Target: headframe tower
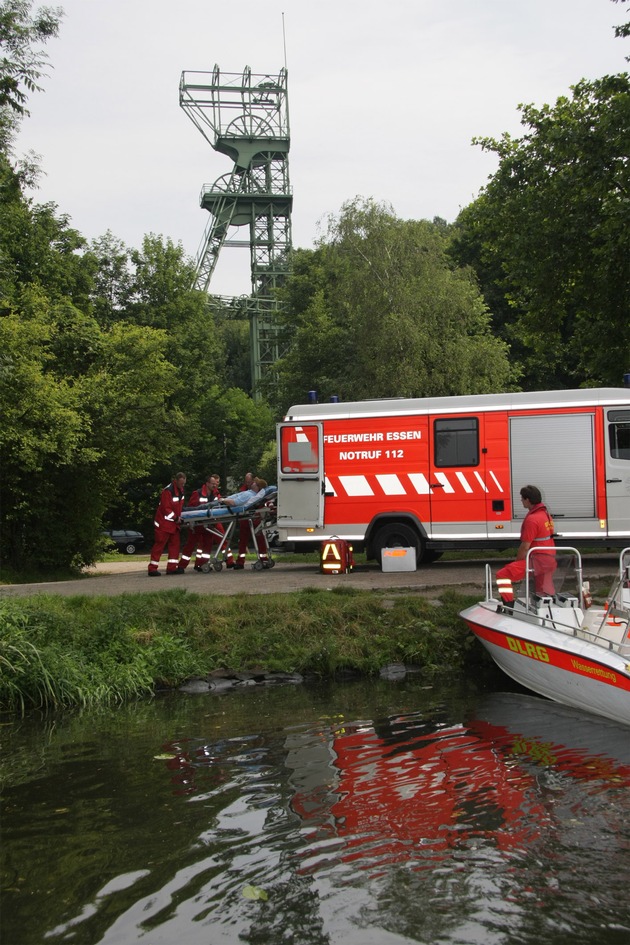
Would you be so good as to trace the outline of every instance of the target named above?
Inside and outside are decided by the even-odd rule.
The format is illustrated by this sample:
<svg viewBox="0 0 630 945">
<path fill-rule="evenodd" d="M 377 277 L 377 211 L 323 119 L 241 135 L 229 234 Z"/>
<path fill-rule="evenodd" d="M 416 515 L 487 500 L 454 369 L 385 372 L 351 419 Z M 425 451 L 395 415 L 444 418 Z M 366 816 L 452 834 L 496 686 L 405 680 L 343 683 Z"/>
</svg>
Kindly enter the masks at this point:
<svg viewBox="0 0 630 945">
<path fill-rule="evenodd" d="M 216 64 L 212 72 L 182 72 L 180 84 L 180 105 L 213 148 L 233 160 L 233 168 L 210 185 L 202 186 L 200 204 L 210 215 L 197 255 L 195 286 L 207 293 L 222 247 L 250 247 L 251 297 L 230 300 L 250 321 L 252 386 L 255 395 L 265 372 L 281 355 L 278 316 L 282 304 L 278 298 L 278 290 L 285 279 L 290 265 L 292 196 L 290 187 L 288 158 L 290 142 L 286 69 L 281 69 L 277 76 L 253 74 L 248 66 L 242 73 L 222 73 Z M 244 227 L 249 227 L 248 238 L 241 234 Z"/>
</svg>

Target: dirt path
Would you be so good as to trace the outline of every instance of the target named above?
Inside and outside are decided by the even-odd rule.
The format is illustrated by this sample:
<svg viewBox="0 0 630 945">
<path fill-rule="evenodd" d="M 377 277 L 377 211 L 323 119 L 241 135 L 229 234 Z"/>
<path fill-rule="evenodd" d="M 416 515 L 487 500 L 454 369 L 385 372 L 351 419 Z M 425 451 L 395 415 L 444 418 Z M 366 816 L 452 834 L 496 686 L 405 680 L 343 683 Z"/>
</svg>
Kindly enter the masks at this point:
<svg viewBox="0 0 630 945">
<path fill-rule="evenodd" d="M 413 572 L 384 573 L 375 565 L 362 565 L 349 575 L 322 575 L 314 563 L 306 564 L 280 558 L 274 568 L 256 572 L 248 565 L 244 571 L 224 571 L 205 574 L 190 570 L 183 575 L 147 579 L 147 557 L 134 557 L 123 561 L 98 564 L 81 579 L 59 582 L 0 586 L 0 598 L 41 594 L 107 596 L 168 590 L 179 587 L 191 592 L 218 595 L 288 593 L 308 588 L 327 589 L 344 586 L 360 589 L 396 589 L 416 592 L 435 598 L 447 587 L 483 596 L 485 559 L 449 561 L 442 560 Z M 618 554 L 610 553 L 583 557 L 584 577 L 594 582 L 602 581 L 606 586 L 618 568 Z"/>
</svg>

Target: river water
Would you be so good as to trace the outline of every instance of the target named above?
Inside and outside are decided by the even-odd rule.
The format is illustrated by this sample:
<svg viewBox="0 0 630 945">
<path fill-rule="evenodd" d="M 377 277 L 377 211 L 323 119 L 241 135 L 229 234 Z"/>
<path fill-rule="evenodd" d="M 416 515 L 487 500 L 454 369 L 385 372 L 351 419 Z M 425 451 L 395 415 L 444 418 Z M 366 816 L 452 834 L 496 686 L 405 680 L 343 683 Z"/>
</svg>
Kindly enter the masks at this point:
<svg viewBox="0 0 630 945">
<path fill-rule="evenodd" d="M 7 945 L 215 945 L 243 943 L 266 945 L 389 945 L 407 943 L 483 945 L 629 945 L 630 928 L 630 732 L 519 691 L 487 692 L 473 684 L 428 686 L 416 675 L 399 681 L 373 680 L 247 688 L 222 695 L 171 694 L 110 711 L 71 713 L 45 720 L 9 721 L 2 726 L 2 944 Z"/>
</svg>

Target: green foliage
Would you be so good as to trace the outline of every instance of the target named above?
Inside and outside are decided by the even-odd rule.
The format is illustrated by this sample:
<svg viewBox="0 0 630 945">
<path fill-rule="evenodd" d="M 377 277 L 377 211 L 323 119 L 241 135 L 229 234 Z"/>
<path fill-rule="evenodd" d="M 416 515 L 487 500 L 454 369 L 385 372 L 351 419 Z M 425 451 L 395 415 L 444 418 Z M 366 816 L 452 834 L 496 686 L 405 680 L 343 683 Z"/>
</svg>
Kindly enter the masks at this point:
<svg viewBox="0 0 630 945">
<path fill-rule="evenodd" d="M 628 23 L 622 24 L 615 28 L 615 36 L 621 38 L 626 38 L 630 36 L 630 20 Z M 629 0 L 613 0 L 616 2 L 625 4 L 629 2 Z M 625 58 L 630 62 L 630 55 Z"/>
<path fill-rule="evenodd" d="M 80 312 L 68 301 L 53 302 L 41 289 L 26 286 L 14 311 L 0 318 L 0 408 L 4 419 L 0 433 L 0 459 L 5 473 L 0 484 L 3 520 L 0 541 L 1 554 L 17 567 L 24 561 L 47 568 L 94 560 L 104 509 L 115 500 L 121 485 L 133 477 L 147 473 L 157 457 L 166 459 L 175 445 L 181 421 L 178 410 L 168 408 L 167 399 L 177 385 L 174 368 L 164 359 L 165 334 L 119 323 L 105 333 L 91 317 Z"/>
<path fill-rule="evenodd" d="M 294 272 L 287 285 L 288 308 L 287 335 L 292 341 L 292 351 L 277 364 L 281 407 L 294 402 L 299 391 L 303 401 L 308 390 L 315 387 L 323 400 L 336 393 L 344 400 L 386 397 L 474 393 L 505 389 L 514 383 L 505 345 L 491 335 L 489 315 L 470 270 L 455 268 L 448 258 L 449 230 L 442 222 L 401 221 L 388 207 L 359 199 L 344 205 L 339 217 L 330 219 L 328 231 L 316 251 L 296 253 Z"/>
<path fill-rule="evenodd" d="M 156 685 L 175 686 L 191 676 L 203 676 L 216 669 L 300 672 L 328 676 L 347 669 L 369 674 L 394 661 L 414 664 L 428 677 L 463 668 L 478 651 L 471 651 L 471 638 L 457 614 L 466 601 L 452 593 L 439 609 L 417 595 L 388 595 L 386 606 L 382 594 L 340 590 L 331 592 L 314 589 L 298 594 L 216 597 L 190 595 L 180 589 L 163 593 L 122 596 L 118 598 L 41 596 L 7 600 L 0 605 L 0 710 L 25 711 L 34 707 L 110 704 L 151 692 Z"/>
<path fill-rule="evenodd" d="M 562 96 L 553 107 L 521 106 L 522 123 L 527 130 L 522 138 L 481 139 L 476 142 L 499 157 L 499 167 L 480 197 L 460 214 L 459 259 L 480 264 L 480 276 L 490 292 L 500 292 L 506 301 L 500 318 L 509 324 L 504 336 L 516 339 L 519 353 L 525 360 L 528 386 L 618 385 L 630 353 L 630 231 L 627 226 L 630 195 L 630 76 L 621 74 L 575 85 L 571 97 Z"/>
<path fill-rule="evenodd" d="M 0 50 L 2 54 L 0 61 L 0 109 L 10 109 L 19 116 L 28 114 L 26 106 L 29 92 L 37 91 L 41 88 L 37 83 L 42 76 L 48 58 L 39 46 L 58 34 L 59 22 L 64 13 L 60 8 L 42 7 L 31 15 L 32 3 L 28 0 L 4 0 L 0 5 Z"/>
</svg>

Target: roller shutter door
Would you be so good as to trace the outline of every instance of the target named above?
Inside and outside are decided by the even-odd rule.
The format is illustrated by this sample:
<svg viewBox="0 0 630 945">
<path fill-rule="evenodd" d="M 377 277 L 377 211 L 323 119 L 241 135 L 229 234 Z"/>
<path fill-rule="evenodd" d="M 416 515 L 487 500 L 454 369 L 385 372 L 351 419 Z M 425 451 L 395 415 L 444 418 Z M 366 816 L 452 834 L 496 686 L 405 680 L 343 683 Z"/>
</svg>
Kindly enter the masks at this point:
<svg viewBox="0 0 630 945">
<path fill-rule="evenodd" d="M 510 436 L 512 501 L 515 518 L 524 518 L 524 513 L 520 499 L 520 488 L 527 483 L 540 487 L 545 503 L 554 517 L 581 518 L 595 518 L 594 414 L 568 414 L 543 416 L 516 417 L 510 418 Z"/>
</svg>

